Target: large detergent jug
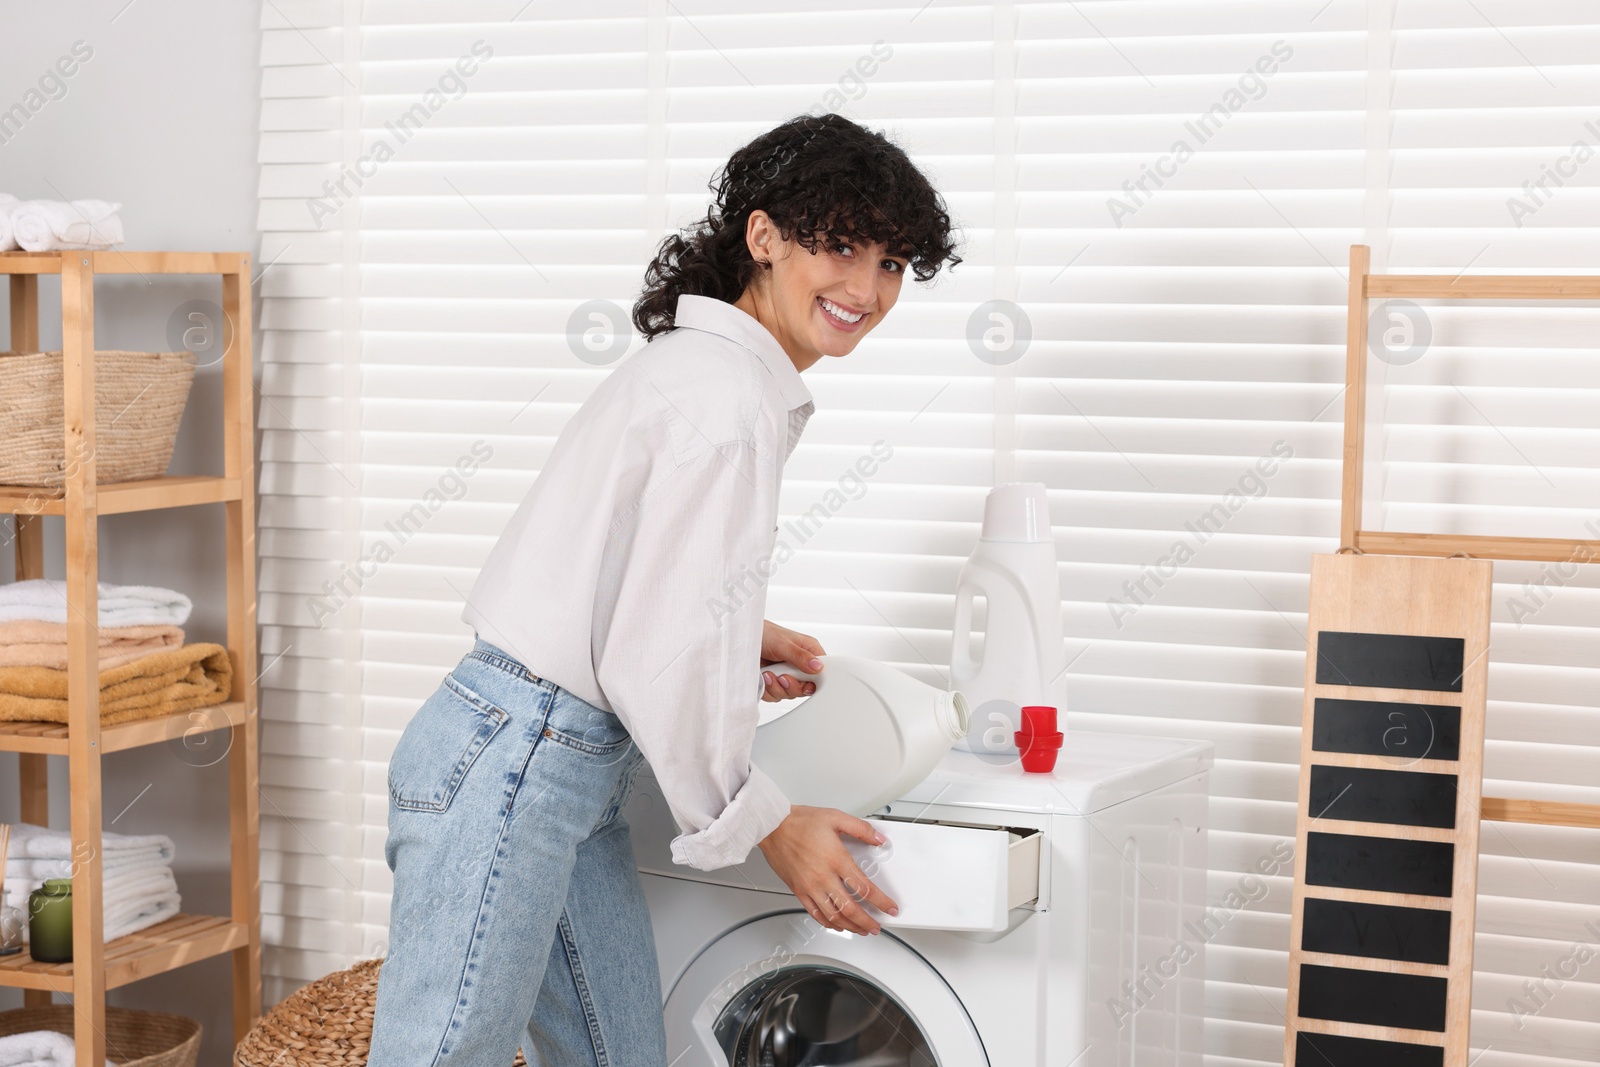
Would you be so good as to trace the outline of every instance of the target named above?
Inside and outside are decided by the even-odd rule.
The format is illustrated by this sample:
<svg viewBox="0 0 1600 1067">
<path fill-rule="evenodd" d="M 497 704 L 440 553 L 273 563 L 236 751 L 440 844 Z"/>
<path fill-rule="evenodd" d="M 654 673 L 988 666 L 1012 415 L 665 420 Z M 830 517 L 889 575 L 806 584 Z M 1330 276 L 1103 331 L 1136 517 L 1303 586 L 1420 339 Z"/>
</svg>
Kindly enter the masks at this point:
<svg viewBox="0 0 1600 1067">
<path fill-rule="evenodd" d="M 837 808 L 863 817 L 899 798 L 924 779 L 968 729 L 969 707 L 962 693 L 929 685 L 885 664 L 855 656 L 823 655 L 824 670 L 812 675 L 784 662 L 763 668 L 817 683 L 814 694 L 757 727 L 751 761 L 773 779 L 792 804 Z"/>
<path fill-rule="evenodd" d="M 964 694 L 971 708 L 970 732 L 955 747 L 976 753 L 1015 756 L 1013 738 L 1022 705 L 1062 706 L 1054 694 L 1064 688 L 1065 657 L 1057 564 L 1044 484 L 1029 482 L 998 485 L 986 497 L 980 539 L 958 579 L 951 659 L 951 686 Z M 971 654 L 973 598 L 985 598 L 986 619 L 981 660 Z"/>
</svg>

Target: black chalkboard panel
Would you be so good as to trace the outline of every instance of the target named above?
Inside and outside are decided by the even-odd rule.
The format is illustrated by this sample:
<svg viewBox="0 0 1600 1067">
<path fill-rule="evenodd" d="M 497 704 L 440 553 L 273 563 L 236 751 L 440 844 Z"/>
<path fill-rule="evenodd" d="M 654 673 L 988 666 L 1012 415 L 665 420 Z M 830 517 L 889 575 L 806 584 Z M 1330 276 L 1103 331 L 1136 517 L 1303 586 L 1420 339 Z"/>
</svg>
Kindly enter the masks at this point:
<svg viewBox="0 0 1600 1067">
<path fill-rule="evenodd" d="M 1313 726 L 1313 750 L 1391 756 L 1403 759 L 1457 760 L 1459 755 L 1460 707 L 1396 702 L 1353 700 L 1317 697 L 1314 701 Z"/>
<path fill-rule="evenodd" d="M 1314 818 L 1445 828 L 1455 827 L 1457 775 L 1398 770 L 1312 765 L 1308 808 Z"/>
<path fill-rule="evenodd" d="M 1295 1067 L 1443 1067 L 1443 1046 L 1422 1045 L 1299 1031 L 1296 1036 Z"/>
<path fill-rule="evenodd" d="M 1301 949 L 1309 951 L 1443 965 L 1449 964 L 1450 911 L 1322 899 L 1307 897 L 1303 903 Z"/>
<path fill-rule="evenodd" d="M 1317 643 L 1316 684 L 1457 692 L 1461 691 L 1464 670 L 1464 638 L 1319 631 Z"/>
<path fill-rule="evenodd" d="M 1416 975 L 1302 964 L 1300 974 L 1298 1013 L 1300 1017 L 1441 1032 L 1445 1030 L 1447 980 L 1443 977 Z"/>
<path fill-rule="evenodd" d="M 1452 896 L 1454 849 L 1453 843 L 1412 841 L 1312 831 L 1307 833 L 1306 882 L 1313 885 L 1445 897 Z"/>
</svg>

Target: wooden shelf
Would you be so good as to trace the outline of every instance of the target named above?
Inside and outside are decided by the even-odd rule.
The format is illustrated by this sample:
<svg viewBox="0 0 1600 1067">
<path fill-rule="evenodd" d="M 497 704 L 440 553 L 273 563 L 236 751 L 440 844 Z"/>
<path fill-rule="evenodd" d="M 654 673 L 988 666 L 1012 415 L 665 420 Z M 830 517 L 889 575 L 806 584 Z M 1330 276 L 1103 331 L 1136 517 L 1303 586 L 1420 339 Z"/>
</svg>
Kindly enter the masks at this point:
<svg viewBox="0 0 1600 1067">
<path fill-rule="evenodd" d="M 240 500 L 241 488 L 239 479 L 198 476 L 169 476 L 153 479 L 101 485 L 96 488 L 97 513 L 102 516 Z M 0 486 L 0 514 L 39 515 L 63 515 L 65 511 L 65 491 L 29 487 Z"/>
<path fill-rule="evenodd" d="M 195 732 L 207 732 L 243 726 L 249 719 L 243 702 L 232 702 L 182 712 L 158 718 L 101 727 L 100 751 L 105 754 L 182 738 Z M 0 752 L 9 752 L 68 755 L 69 729 L 65 724 L 50 722 L 0 722 Z"/>
<path fill-rule="evenodd" d="M 241 948 L 249 944 L 250 927 L 224 917 L 181 914 L 141 931 L 104 943 L 105 989 L 113 988 Z M 0 986 L 71 994 L 75 964 L 38 963 L 25 951 L 19 955 L 0 957 Z"/>
<path fill-rule="evenodd" d="M 102 908 L 103 756 L 110 752 L 203 734 L 204 743 L 182 754 L 227 766 L 230 865 L 228 917 L 183 915 L 111 943 L 101 942 L 97 923 L 81 922 L 74 930 L 75 965 L 39 964 L 24 955 L 0 958 L 0 987 L 22 988 L 26 1007 L 47 1005 L 60 993 L 75 1007 L 75 1067 L 103 1067 L 105 990 L 210 957 L 231 955 L 233 1038 L 241 1041 L 260 1016 L 259 738 L 257 734 L 255 497 L 250 260 L 245 253 L 113 252 L 0 253 L 0 275 L 9 275 L 10 351 L 40 352 L 39 274 L 59 275 L 61 299 L 63 455 L 84 457 L 67 471 L 61 491 L 0 485 L 0 514 L 15 514 L 13 545 L 16 580 L 45 578 L 44 515 L 62 515 L 68 610 L 68 723 L 0 723 L 0 751 L 16 752 L 21 821 L 51 826 L 50 755 L 65 756 L 73 856 L 82 858 L 74 872 L 74 908 L 93 916 Z M 233 702 L 124 725 L 101 727 L 96 663 L 100 516 L 186 507 L 221 503 L 225 552 L 227 647 L 234 666 Z M 221 309 L 233 326 L 220 361 L 222 393 L 222 477 L 170 477 L 101 485 L 95 460 L 94 282 L 99 275 L 220 274 Z M 224 739 L 217 731 L 238 726 Z"/>
<path fill-rule="evenodd" d="M 248 272 L 248 254 L 238 253 L 105 251 L 66 251 L 42 252 L 13 251 L 0 254 L 0 275 L 60 274 L 63 257 L 76 257 L 79 262 L 87 260 L 94 274 L 203 274 L 240 275 Z"/>
</svg>

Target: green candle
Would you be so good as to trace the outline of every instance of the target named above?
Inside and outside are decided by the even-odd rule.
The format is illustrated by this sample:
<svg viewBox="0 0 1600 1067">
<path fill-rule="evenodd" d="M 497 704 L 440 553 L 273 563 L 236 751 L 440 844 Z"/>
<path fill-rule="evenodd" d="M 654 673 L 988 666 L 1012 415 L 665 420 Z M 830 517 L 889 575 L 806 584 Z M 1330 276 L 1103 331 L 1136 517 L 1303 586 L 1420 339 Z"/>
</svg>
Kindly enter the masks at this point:
<svg viewBox="0 0 1600 1067">
<path fill-rule="evenodd" d="M 72 962 L 73 957 L 71 880 L 67 878 L 47 879 L 41 888 L 29 895 L 29 920 L 30 954 L 37 962 L 58 963 Z"/>
</svg>

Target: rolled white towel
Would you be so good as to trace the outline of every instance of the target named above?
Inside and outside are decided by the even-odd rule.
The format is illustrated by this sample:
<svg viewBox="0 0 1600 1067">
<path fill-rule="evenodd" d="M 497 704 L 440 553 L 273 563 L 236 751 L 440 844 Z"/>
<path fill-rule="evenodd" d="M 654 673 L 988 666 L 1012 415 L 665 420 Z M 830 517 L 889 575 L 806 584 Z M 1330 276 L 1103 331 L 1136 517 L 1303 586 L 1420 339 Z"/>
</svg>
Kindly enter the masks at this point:
<svg viewBox="0 0 1600 1067">
<path fill-rule="evenodd" d="M 0 193 L 0 252 L 15 250 L 18 246 L 15 240 L 10 218 L 11 211 L 20 203 L 19 199 L 11 194 Z"/>
<path fill-rule="evenodd" d="M 72 1067 L 75 1063 L 75 1047 L 73 1039 L 69 1036 L 52 1031 L 41 1030 L 0 1037 L 0 1067 Z M 106 1067 L 116 1067 L 108 1058 Z"/>
<path fill-rule="evenodd" d="M 22 202 L 12 206 L 10 219 L 15 240 L 22 249 L 29 251 L 47 251 L 65 249 L 106 249 L 123 242 L 123 228 L 118 212 L 122 204 L 95 200 L 55 201 L 35 200 Z"/>
<path fill-rule="evenodd" d="M 27 823 L 14 823 L 12 829 L 7 855 L 18 859 L 70 859 L 72 846 L 71 837 L 68 831 L 51 829 Z M 102 832 L 101 851 L 104 865 L 119 857 L 155 848 L 170 862 L 176 848 L 171 838 L 165 835 L 129 835 Z"/>
<path fill-rule="evenodd" d="M 183 594 L 162 588 L 143 586 L 118 586 L 102 583 L 98 586 L 99 600 L 99 628 L 135 626 L 183 626 L 192 611 L 192 601 Z M 0 585 L 0 622 L 29 619 L 57 623 L 69 622 L 66 581 L 35 579 Z"/>
</svg>

